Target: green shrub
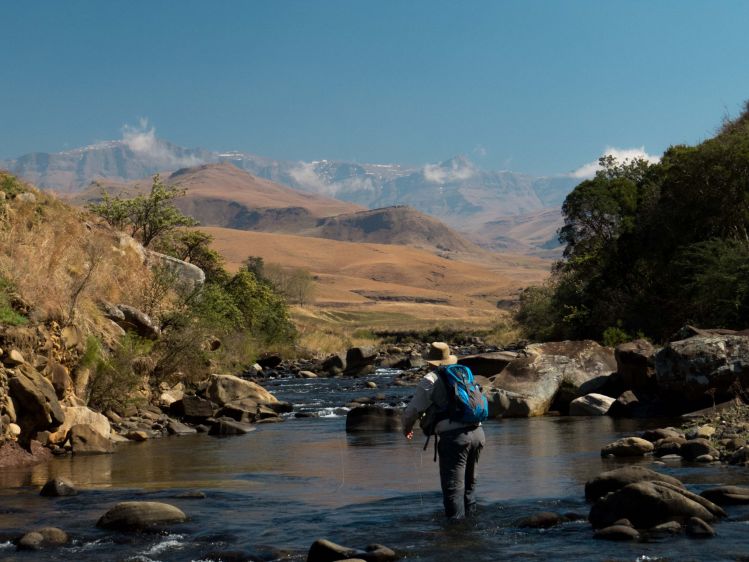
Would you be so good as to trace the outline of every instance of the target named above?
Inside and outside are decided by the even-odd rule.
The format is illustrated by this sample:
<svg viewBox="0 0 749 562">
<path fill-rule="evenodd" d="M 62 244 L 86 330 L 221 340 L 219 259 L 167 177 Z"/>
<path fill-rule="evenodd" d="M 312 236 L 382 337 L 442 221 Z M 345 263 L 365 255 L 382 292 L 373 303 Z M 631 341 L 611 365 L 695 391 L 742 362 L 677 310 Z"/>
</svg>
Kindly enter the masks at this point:
<svg viewBox="0 0 749 562">
<path fill-rule="evenodd" d="M 616 326 L 612 326 L 605 329 L 602 336 L 602 342 L 604 346 L 615 347 L 620 344 L 630 341 L 634 338 L 620 327 Z"/>
<path fill-rule="evenodd" d="M 25 316 L 16 311 L 13 307 L 11 300 L 11 294 L 13 290 L 13 285 L 8 281 L 1 277 L 0 278 L 0 325 L 6 325 L 17 326 L 26 324 L 28 320 Z"/>
</svg>

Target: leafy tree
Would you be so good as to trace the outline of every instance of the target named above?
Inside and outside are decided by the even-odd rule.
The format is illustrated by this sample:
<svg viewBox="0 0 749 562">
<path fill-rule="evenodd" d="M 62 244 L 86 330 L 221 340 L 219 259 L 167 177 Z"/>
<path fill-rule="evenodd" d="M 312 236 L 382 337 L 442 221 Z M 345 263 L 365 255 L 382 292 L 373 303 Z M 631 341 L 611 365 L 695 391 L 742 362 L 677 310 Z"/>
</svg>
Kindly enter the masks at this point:
<svg viewBox="0 0 749 562">
<path fill-rule="evenodd" d="M 153 178 L 151 189 L 148 195 L 139 195 L 131 199 L 124 199 L 119 196 L 112 197 L 106 193 L 103 193 L 101 202 L 87 205 L 91 211 L 101 216 L 113 227 L 123 230 L 129 230 L 131 235 L 147 247 L 157 238 L 182 227 L 194 226 L 198 224 L 194 219 L 185 215 L 174 206 L 174 200 L 185 195 L 185 190 L 174 186 L 165 185 L 157 173 Z"/>
<path fill-rule="evenodd" d="M 202 231 L 194 229 L 179 229 L 162 238 L 157 247 L 159 251 L 195 265 L 204 271 L 207 281 L 227 281 L 228 277 L 224 268 L 224 259 L 218 252 L 210 247 L 214 237 Z"/>
</svg>

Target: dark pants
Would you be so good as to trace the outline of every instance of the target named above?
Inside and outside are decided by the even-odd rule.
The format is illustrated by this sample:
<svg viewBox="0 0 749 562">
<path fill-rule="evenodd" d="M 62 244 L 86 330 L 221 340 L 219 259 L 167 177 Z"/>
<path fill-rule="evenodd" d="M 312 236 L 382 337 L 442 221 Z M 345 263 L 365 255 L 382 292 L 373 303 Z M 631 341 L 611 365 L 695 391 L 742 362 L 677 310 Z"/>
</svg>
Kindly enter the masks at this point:
<svg viewBox="0 0 749 562">
<path fill-rule="evenodd" d="M 476 465 L 485 442 L 483 427 L 448 431 L 439 435 L 438 447 L 441 485 L 446 516 L 451 519 L 463 519 L 467 514 L 471 514 L 475 508 L 476 502 L 475 488 L 476 484 Z"/>
</svg>

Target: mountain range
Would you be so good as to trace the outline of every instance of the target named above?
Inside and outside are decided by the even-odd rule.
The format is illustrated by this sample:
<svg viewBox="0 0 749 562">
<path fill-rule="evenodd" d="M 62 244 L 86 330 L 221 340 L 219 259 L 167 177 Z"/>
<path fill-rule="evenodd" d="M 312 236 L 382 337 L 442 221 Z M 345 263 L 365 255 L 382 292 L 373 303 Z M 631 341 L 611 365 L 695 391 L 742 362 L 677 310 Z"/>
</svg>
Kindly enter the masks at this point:
<svg viewBox="0 0 749 562">
<path fill-rule="evenodd" d="M 405 166 L 397 164 L 364 164 L 324 160 L 312 162 L 277 160 L 242 152 L 223 152 L 184 148 L 149 135 L 116 141 L 109 141 L 59 153 L 34 153 L 0 162 L 0 166 L 41 187 L 63 193 L 73 193 L 86 189 L 93 181 L 110 180 L 125 182 L 142 179 L 156 173 L 213 163 L 228 162 L 258 177 L 302 191 L 322 195 L 370 209 L 404 205 L 437 218 L 490 249 L 499 249 L 544 256 L 557 254 L 556 230 L 561 223 L 559 207 L 567 194 L 580 179 L 567 175 L 539 177 L 507 171 L 484 171 L 464 156 L 459 156 L 440 163 L 421 166 Z M 547 233 L 549 238 L 539 239 L 538 233 Z M 525 225 L 525 229 L 517 229 L 518 220 Z M 518 237 L 522 232 L 530 232 L 530 236 Z"/>
</svg>

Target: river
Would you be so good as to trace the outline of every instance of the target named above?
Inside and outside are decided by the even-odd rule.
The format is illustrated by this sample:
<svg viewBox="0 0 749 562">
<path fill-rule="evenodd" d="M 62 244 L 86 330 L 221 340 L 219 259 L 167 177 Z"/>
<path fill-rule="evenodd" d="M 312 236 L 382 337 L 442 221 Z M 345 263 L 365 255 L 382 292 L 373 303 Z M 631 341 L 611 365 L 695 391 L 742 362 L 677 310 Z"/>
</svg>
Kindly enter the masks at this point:
<svg viewBox="0 0 749 562">
<path fill-rule="evenodd" d="M 626 463 L 599 457 L 600 446 L 616 438 L 656 424 L 600 417 L 491 420 L 485 424 L 487 443 L 479 464 L 480 509 L 475 521 L 455 526 L 444 524 L 438 475 L 431 448 L 424 452 L 420 435 L 410 443 L 399 434 L 346 435 L 344 410 L 337 408 L 351 398 L 383 392 L 388 403 L 399 403 L 408 397 L 412 389 L 388 386 L 393 373 L 383 372 L 375 378 L 385 390 L 368 390 L 360 380 L 330 380 L 278 379 L 266 385 L 281 399 L 295 403 L 297 411 L 317 413 L 317 417 L 289 418 L 284 423 L 259 425 L 257 431 L 240 437 L 216 438 L 202 434 L 121 445 L 116 454 L 57 458 L 48 464 L 0 473 L 0 561 L 51 560 L 184 561 L 305 560 L 308 547 L 319 537 L 359 549 L 377 542 L 399 551 L 404 560 L 444 562 L 514 560 L 749 560 L 749 508 L 730 508 L 728 519 L 717 524 L 718 538 L 699 542 L 682 536 L 637 543 L 613 543 L 593 540 L 591 527 L 584 519 L 590 507 L 584 502 L 584 482 L 592 476 Z M 169 533 L 121 534 L 97 530 L 95 521 L 117 501 L 134 500 L 164 501 L 179 506 L 190 518 L 187 523 L 171 527 Z M 683 466 L 676 464 L 655 467 L 684 481 L 695 492 L 713 484 L 742 484 L 748 481 L 746 468 Z M 17 552 L 10 539 L 40 526 L 59 526 L 72 536 L 72 544 L 54 551 Z M 546 530 L 517 528 L 518 519 L 541 510 L 578 513 L 583 518 Z M 77 497 L 40 498 L 37 490 L 52 476 L 66 476 L 81 490 Z M 183 497 L 198 490 L 203 498 Z M 653 460 L 642 460 L 643 465 L 654 468 Z"/>
</svg>

